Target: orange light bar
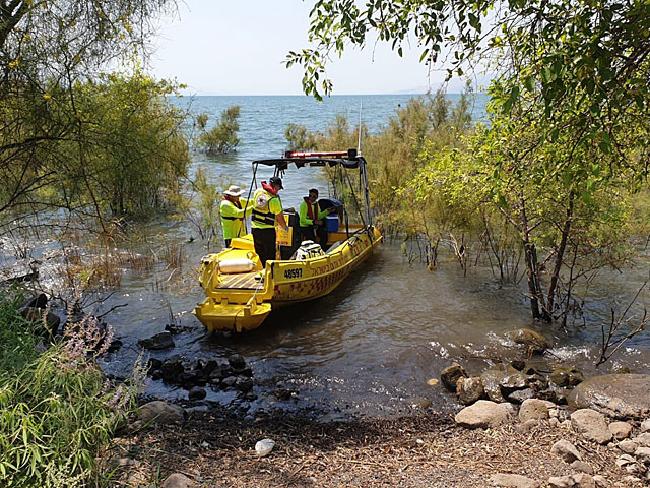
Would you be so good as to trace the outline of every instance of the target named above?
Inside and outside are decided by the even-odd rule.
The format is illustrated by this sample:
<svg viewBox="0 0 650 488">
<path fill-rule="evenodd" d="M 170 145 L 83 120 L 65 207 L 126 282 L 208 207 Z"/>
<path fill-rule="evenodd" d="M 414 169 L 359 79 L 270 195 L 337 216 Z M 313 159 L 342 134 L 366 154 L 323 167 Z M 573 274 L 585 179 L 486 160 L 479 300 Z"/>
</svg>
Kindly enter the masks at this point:
<svg viewBox="0 0 650 488">
<path fill-rule="evenodd" d="M 289 151 L 285 151 L 285 158 L 297 159 L 320 158 L 332 157 L 335 158 L 352 158 L 356 157 L 356 150 L 351 150 L 354 152 L 348 151 L 338 151 L 316 152 Z"/>
</svg>

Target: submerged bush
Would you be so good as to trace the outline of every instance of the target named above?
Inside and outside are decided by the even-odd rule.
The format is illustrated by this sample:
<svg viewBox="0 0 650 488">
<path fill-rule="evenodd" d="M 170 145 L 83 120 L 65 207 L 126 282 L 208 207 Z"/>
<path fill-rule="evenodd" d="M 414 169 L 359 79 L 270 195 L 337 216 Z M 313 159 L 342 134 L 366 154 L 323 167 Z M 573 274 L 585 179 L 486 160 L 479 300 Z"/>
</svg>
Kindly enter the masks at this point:
<svg viewBox="0 0 650 488">
<path fill-rule="evenodd" d="M 116 387 L 108 383 L 93 359 L 107 348 L 110 340 L 92 317 L 87 317 L 72 326 L 68 325 L 65 339 L 38 356 L 35 349 L 36 339 L 20 334 L 3 334 L 0 380 L 0 485 L 4 487 L 64 487 L 85 486 L 95 468 L 95 459 L 99 450 L 109 442 L 118 423 L 123 420 L 132 403 L 134 390 L 123 385 Z M 0 318 L 2 330 L 13 330 L 24 325 L 19 319 L 17 298 L 0 295 Z M 9 361 L 5 356 L 18 356 L 32 359 L 25 362 L 21 360 Z"/>
<path fill-rule="evenodd" d="M 202 132 L 197 141 L 199 148 L 203 149 L 208 155 L 223 154 L 227 154 L 236 149 L 240 141 L 238 136 L 239 126 L 240 106 L 231 106 L 222 112 L 218 124 L 209 130 Z"/>
</svg>

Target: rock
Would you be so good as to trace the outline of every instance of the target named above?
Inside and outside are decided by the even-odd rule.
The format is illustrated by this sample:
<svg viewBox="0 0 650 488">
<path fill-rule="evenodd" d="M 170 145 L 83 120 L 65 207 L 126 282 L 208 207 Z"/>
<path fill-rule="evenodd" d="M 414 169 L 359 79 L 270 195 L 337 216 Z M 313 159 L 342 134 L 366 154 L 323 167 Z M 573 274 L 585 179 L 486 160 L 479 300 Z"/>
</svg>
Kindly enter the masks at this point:
<svg viewBox="0 0 650 488">
<path fill-rule="evenodd" d="M 225 387 L 233 387 L 237 382 L 237 377 L 235 376 L 229 376 L 221 380 L 221 384 Z"/>
<path fill-rule="evenodd" d="M 44 309 L 47 307 L 48 302 L 48 298 L 46 294 L 40 293 L 28 299 L 21 308 L 25 309 L 29 308 Z"/>
<path fill-rule="evenodd" d="M 518 432 L 522 433 L 526 433 L 531 431 L 534 428 L 540 425 L 540 422 L 537 420 L 531 419 L 516 425 L 515 428 Z"/>
<path fill-rule="evenodd" d="M 524 402 L 534 398 L 535 392 L 530 388 L 525 388 L 527 389 L 517 390 L 512 392 L 507 395 L 508 400 L 516 404 L 520 404 Z"/>
<path fill-rule="evenodd" d="M 585 438 L 601 444 L 605 444 L 611 440 L 612 436 L 608 428 L 604 415 L 593 410 L 587 409 L 583 409 L 575 411 L 571 416 L 571 423 L 574 429 L 582 434 Z"/>
<path fill-rule="evenodd" d="M 549 426 L 553 428 L 556 428 L 560 426 L 560 422 L 558 418 L 553 417 L 549 419 Z"/>
<path fill-rule="evenodd" d="M 61 323 L 61 320 L 59 316 L 49 311 L 47 313 L 41 308 L 30 307 L 28 308 L 24 308 L 20 313 L 27 321 L 34 322 L 44 323 L 49 333 L 53 335 L 57 332 Z"/>
<path fill-rule="evenodd" d="M 445 368 L 441 373 L 441 380 L 444 386 L 450 391 L 455 392 L 458 379 L 462 377 L 468 377 L 463 367 L 457 363 L 453 363 L 452 365 Z"/>
<path fill-rule="evenodd" d="M 161 424 L 180 423 L 184 421 L 184 410 L 179 406 L 160 401 L 153 401 L 141 406 L 138 410 L 138 418 L 144 423 L 154 423 Z"/>
<path fill-rule="evenodd" d="M 636 463 L 636 460 L 632 455 L 628 454 L 624 454 L 620 456 L 619 456 L 615 462 L 616 465 L 621 468 Z"/>
<path fill-rule="evenodd" d="M 528 385 L 527 377 L 522 373 L 517 371 L 507 375 L 503 377 L 500 383 L 501 389 L 503 393 L 508 394 L 516 390 L 525 389 Z"/>
<path fill-rule="evenodd" d="M 569 387 L 576 386 L 584 381 L 584 376 L 582 372 L 577 369 L 573 367 L 556 367 L 549 376 L 549 380 L 559 386 L 564 387 Z"/>
<path fill-rule="evenodd" d="M 649 432 L 650 430 L 650 419 L 647 419 L 642 422 L 640 426 L 640 430 L 642 433 L 645 432 Z"/>
<path fill-rule="evenodd" d="M 232 354 L 228 359 L 229 362 L 232 368 L 236 370 L 242 370 L 246 368 L 246 363 L 244 358 L 239 354 Z"/>
<path fill-rule="evenodd" d="M 636 457 L 640 460 L 646 461 L 650 460 L 650 447 L 648 447 L 643 446 L 637 448 L 634 453 Z"/>
<path fill-rule="evenodd" d="M 571 467 L 576 471 L 577 471 L 593 476 L 594 472 L 593 468 L 588 464 L 582 461 L 578 460 L 575 461 L 571 463 Z"/>
<path fill-rule="evenodd" d="M 625 422 L 613 422 L 608 425 L 608 428 L 614 439 L 619 440 L 628 438 L 632 431 L 632 427 L 629 423 Z"/>
<path fill-rule="evenodd" d="M 178 473 L 174 473 L 165 479 L 162 485 L 162 488 L 192 488 L 196 486 L 196 483 L 185 475 Z"/>
<path fill-rule="evenodd" d="M 540 353 L 552 346 L 540 333 L 528 328 L 521 328 L 509 332 L 506 334 L 511 340 L 517 344 L 524 345 L 530 351 L 534 353 Z"/>
<path fill-rule="evenodd" d="M 487 369 L 481 373 L 481 379 L 486 393 L 489 399 L 494 402 L 501 403 L 505 401 L 504 392 L 502 386 L 504 383 L 508 385 L 521 384 L 523 389 L 526 385 L 525 380 L 525 376 L 510 365 L 498 364 L 492 367 Z M 519 388 L 509 387 L 507 392 L 513 391 Z"/>
<path fill-rule="evenodd" d="M 637 435 L 633 440 L 640 445 L 648 447 L 650 447 L 650 433 L 649 434 L 648 432 Z"/>
<path fill-rule="evenodd" d="M 594 475 L 593 478 L 597 488 L 607 488 L 608 484 L 607 479 L 600 475 Z"/>
<path fill-rule="evenodd" d="M 564 439 L 561 439 L 554 444 L 551 449 L 550 452 L 557 455 L 562 458 L 563 461 L 569 464 L 573 463 L 575 461 L 581 461 L 582 457 L 576 447 L 570 442 Z"/>
<path fill-rule="evenodd" d="M 146 349 L 153 350 L 160 350 L 167 349 L 171 348 L 175 346 L 172 335 L 169 331 L 162 331 L 147 339 L 143 339 L 137 342 L 140 346 Z"/>
<path fill-rule="evenodd" d="M 455 416 L 455 420 L 459 425 L 470 428 L 491 428 L 505 423 L 511 420 L 513 409 L 511 405 L 505 404 L 499 404 L 484 400 L 480 400 L 472 405 L 463 409 Z"/>
<path fill-rule="evenodd" d="M 206 396 L 206 390 L 203 388 L 198 386 L 194 386 L 189 390 L 188 395 L 189 400 L 201 400 L 205 398 Z"/>
<path fill-rule="evenodd" d="M 519 371 L 523 371 L 525 369 L 526 365 L 525 361 L 521 360 L 512 360 L 510 364 L 513 368 Z"/>
<path fill-rule="evenodd" d="M 589 408 L 600 412 L 612 418 L 623 419 L 627 418 L 640 420 L 650 417 L 650 396 L 648 392 L 650 388 L 650 374 L 609 374 L 589 378 L 576 387 L 570 395 L 568 400 L 571 407 L 575 409 Z"/>
<path fill-rule="evenodd" d="M 524 476 L 513 474 L 505 474 L 499 473 L 491 476 L 490 480 L 493 486 L 504 488 L 539 488 L 540 483 Z"/>
<path fill-rule="evenodd" d="M 164 381 L 174 384 L 181 384 L 181 379 L 185 372 L 185 368 L 182 359 L 178 357 L 174 357 L 164 361 L 160 367 L 161 374 Z"/>
<path fill-rule="evenodd" d="M 595 482 L 592 476 L 582 473 L 566 476 L 549 478 L 548 483 L 550 488 L 595 488 Z"/>
<path fill-rule="evenodd" d="M 538 420 L 545 420 L 549 418 L 548 407 L 548 402 L 535 399 L 527 399 L 521 405 L 518 416 L 520 421 L 524 422 L 531 419 Z"/>
<path fill-rule="evenodd" d="M 461 377 L 457 380 L 456 387 L 456 392 L 459 402 L 464 405 L 470 405 L 483 398 L 485 394 L 482 382 L 480 377 Z"/>
<path fill-rule="evenodd" d="M 633 454 L 639 446 L 639 444 L 634 441 L 629 439 L 624 439 L 626 440 L 621 441 L 617 446 L 620 450 L 624 452 L 624 453 Z"/>
<path fill-rule="evenodd" d="M 256 443 L 255 448 L 256 454 L 261 457 L 268 455 L 272 450 L 275 444 L 273 440 L 267 438 L 259 441 Z"/>
</svg>

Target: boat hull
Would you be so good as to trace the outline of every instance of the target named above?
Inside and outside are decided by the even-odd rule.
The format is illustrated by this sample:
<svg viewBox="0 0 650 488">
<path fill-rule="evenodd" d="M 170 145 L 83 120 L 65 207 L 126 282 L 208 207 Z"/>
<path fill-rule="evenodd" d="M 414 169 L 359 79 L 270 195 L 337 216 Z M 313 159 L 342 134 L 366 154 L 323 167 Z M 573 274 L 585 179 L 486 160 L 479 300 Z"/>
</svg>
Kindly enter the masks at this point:
<svg viewBox="0 0 650 488">
<path fill-rule="evenodd" d="M 245 288 L 225 288 L 227 280 L 237 283 L 247 283 L 245 275 L 237 280 L 230 277 L 219 276 L 218 262 L 231 256 L 240 256 L 242 252 L 251 257 L 251 251 L 245 242 L 239 245 L 248 249 L 227 249 L 218 254 L 208 256 L 203 259 L 200 271 L 200 281 L 207 295 L 205 300 L 197 306 L 194 312 L 209 331 L 222 330 L 244 331 L 260 327 L 273 308 L 316 299 L 331 293 L 362 263 L 372 254 L 374 249 L 382 240 L 381 234 L 375 227 L 360 229 L 348 237 L 342 233 L 330 235 L 332 240 L 343 237 L 342 241 L 331 248 L 327 254 L 303 260 L 271 260 L 266 263 L 266 267 L 262 270 L 258 263 L 258 268 L 264 279 L 256 283 L 249 281 Z"/>
</svg>

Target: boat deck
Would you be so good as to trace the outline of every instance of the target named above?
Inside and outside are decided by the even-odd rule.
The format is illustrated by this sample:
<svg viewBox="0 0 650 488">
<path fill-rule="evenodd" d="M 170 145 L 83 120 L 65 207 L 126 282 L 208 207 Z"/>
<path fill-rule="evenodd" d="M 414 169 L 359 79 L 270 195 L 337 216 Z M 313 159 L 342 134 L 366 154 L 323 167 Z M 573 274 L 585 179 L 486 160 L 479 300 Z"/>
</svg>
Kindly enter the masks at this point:
<svg viewBox="0 0 650 488">
<path fill-rule="evenodd" d="M 223 275 L 220 276 L 220 281 L 218 289 L 232 289 L 255 290 L 259 290 L 263 288 L 263 281 L 255 279 L 259 272 L 257 271 L 251 271 L 251 272 Z"/>
</svg>

